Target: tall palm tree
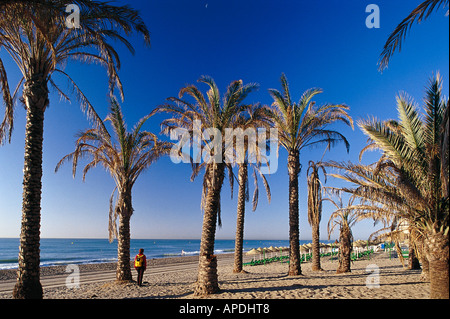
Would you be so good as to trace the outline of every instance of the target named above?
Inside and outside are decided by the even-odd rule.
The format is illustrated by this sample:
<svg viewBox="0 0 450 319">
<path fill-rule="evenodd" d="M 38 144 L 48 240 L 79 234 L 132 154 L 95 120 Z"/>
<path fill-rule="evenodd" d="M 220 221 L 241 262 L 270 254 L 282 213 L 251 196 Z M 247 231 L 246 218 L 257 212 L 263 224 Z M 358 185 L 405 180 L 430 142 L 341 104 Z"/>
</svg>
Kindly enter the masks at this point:
<svg viewBox="0 0 450 319">
<path fill-rule="evenodd" d="M 348 152 L 349 144 L 345 137 L 340 133 L 334 130 L 327 129 L 326 126 L 335 122 L 343 122 L 353 128 L 353 119 L 347 114 L 348 107 L 342 104 L 327 104 L 317 107 L 313 101 L 311 101 L 313 97 L 321 93 L 323 90 L 316 88 L 310 89 L 303 93 L 298 103 L 292 101 L 286 76 L 282 74 L 281 79 L 282 93 L 275 89 L 268 89 L 274 101 L 272 105 L 273 109 L 267 113 L 278 130 L 279 144 L 283 146 L 288 152 L 287 164 L 289 177 L 289 229 L 290 251 L 289 276 L 301 275 L 299 244 L 299 228 L 298 177 L 300 170 L 300 151 L 306 147 L 325 143 L 329 147 L 338 142 L 344 142 Z"/>
<path fill-rule="evenodd" d="M 237 214 L 234 261 L 233 273 L 238 273 L 243 272 L 243 245 L 244 231 L 245 209 L 245 202 L 249 200 L 248 169 L 253 168 L 253 175 L 255 187 L 252 202 L 252 210 L 255 211 L 257 207 L 259 195 L 258 179 L 257 176 L 259 175 L 263 182 L 269 203 L 271 199 L 271 194 L 269 185 L 265 177 L 260 170 L 261 163 L 265 160 L 261 154 L 260 146 L 256 140 L 250 141 L 257 136 L 247 136 L 247 140 L 244 143 L 244 149 L 235 149 L 236 152 L 244 152 L 243 157 L 243 161 L 237 161 L 238 171 L 238 195 Z M 242 130 L 262 128 L 266 129 L 270 127 L 270 123 L 266 116 L 266 107 L 259 104 L 253 104 L 248 107 L 248 111 L 243 114 L 238 121 L 237 127 Z M 253 143 L 252 147 L 249 147 L 249 143 Z M 236 153 L 236 157 L 240 156 Z"/>
<path fill-rule="evenodd" d="M 243 85 L 242 80 L 232 82 L 228 87 L 222 101 L 216 84 L 210 76 L 203 76 L 197 81 L 209 85 L 207 99 L 195 85 L 190 85 L 181 89 L 178 97 L 172 97 L 168 98 L 169 103 L 159 106 L 158 111 L 172 114 L 172 117 L 162 122 L 163 132 L 167 133 L 179 130 L 188 133 L 194 147 L 201 149 L 198 157 L 194 154 L 191 158 L 193 168 L 192 181 L 204 169 L 204 174 L 201 206 L 204 212 L 200 250 L 198 276 L 194 291 L 195 295 L 203 295 L 215 293 L 219 291 L 217 272 L 217 259 L 214 253 L 214 246 L 216 225 L 220 220 L 220 195 L 226 170 L 228 170 L 231 184 L 233 180 L 231 163 L 226 163 L 225 156 L 228 150 L 224 146 L 225 129 L 235 128 L 238 117 L 247 107 L 242 103 L 250 92 L 256 89 L 259 85 L 253 84 Z M 196 102 L 194 104 L 183 98 L 186 93 Z M 203 162 L 199 160 L 199 155 L 203 157 Z M 195 137 L 200 131 L 200 136 Z M 212 141 L 210 135 L 214 135 Z"/>
<path fill-rule="evenodd" d="M 112 99 L 110 105 L 110 112 L 104 121 L 110 121 L 113 131 L 113 137 L 104 129 L 92 128 L 78 134 L 75 151 L 63 157 L 57 165 L 55 172 L 65 161 L 73 161 L 72 170 L 75 177 L 79 159 L 88 157 L 90 160 L 83 169 L 83 182 L 87 173 L 93 168 L 101 165 L 110 173 L 116 185 L 110 200 L 109 225 L 109 238 L 111 243 L 115 236 L 118 240 L 118 260 L 116 278 L 119 282 L 132 280 L 130 265 L 130 219 L 133 213 L 132 200 L 132 189 L 139 175 L 148 168 L 162 156 L 168 154 L 173 143 L 159 141 L 155 134 L 141 130 L 143 125 L 154 113 L 148 115 L 139 120 L 131 132 L 128 132 L 121 109 L 116 100 Z M 113 209 L 113 199 L 117 189 L 118 195 Z M 116 224 L 117 217 L 119 217 L 119 227 L 118 232 Z"/>
<path fill-rule="evenodd" d="M 320 263 L 320 234 L 319 227 L 322 215 L 322 189 L 319 177 L 319 169 L 321 169 L 325 177 L 325 183 L 326 181 L 326 171 L 324 165 L 320 162 L 309 161 L 309 164 L 307 172 L 308 180 L 307 178 L 308 192 L 308 221 L 312 228 L 312 271 L 318 271 L 322 270 Z M 310 169 L 311 173 L 309 174 Z"/>
<path fill-rule="evenodd" d="M 345 179 L 354 182 L 358 187 L 346 190 L 363 199 L 376 201 L 408 220 L 411 227 L 422 236 L 424 243 L 424 251 L 429 267 L 431 294 L 431 298 L 449 298 L 448 274 L 449 250 L 448 242 L 449 220 L 449 196 L 446 184 L 444 168 L 441 164 L 448 155 L 448 144 L 444 144 L 448 137 L 448 130 L 444 129 L 448 122 L 448 113 L 449 101 L 444 99 L 442 95 L 442 80 L 439 73 L 431 79 L 424 101 L 423 108 L 425 112 L 421 114 L 412 100 L 405 95 L 397 97 L 397 107 L 399 114 L 399 121 L 389 121 L 381 122 L 375 119 L 362 120 L 358 123 L 363 132 L 370 138 L 370 143 L 362 152 L 372 149 L 378 149 L 382 151 L 382 155 L 375 168 L 370 172 L 363 168 L 354 167 L 348 167 L 346 174 L 340 175 Z M 375 180 L 368 183 L 370 179 Z"/>
<path fill-rule="evenodd" d="M 395 29 L 390 35 L 387 40 L 385 44 L 378 63 L 380 71 L 384 70 L 388 65 L 390 59 L 396 50 L 401 51 L 402 42 L 406 37 L 407 33 L 415 22 L 419 23 L 419 24 L 430 16 L 432 12 L 441 8 L 449 7 L 449 0 L 426 0 L 414 9 Z M 449 12 L 447 8 L 447 17 Z"/>
<path fill-rule="evenodd" d="M 112 44 L 113 40 L 122 43 L 133 53 L 132 45 L 122 36 L 135 31 L 143 35 L 146 43 L 149 43 L 149 33 L 137 11 L 127 6 L 115 6 L 96 1 L 80 0 L 38 1 L 34 0 L 29 1 L 13 0 L 0 2 L 0 48 L 5 49 L 16 63 L 22 73 L 22 77 L 12 95 L 9 90 L 7 74 L 3 63 L 0 59 L 0 80 L 3 98 L 6 108 L 5 115 L 0 128 L 0 140 L 4 140 L 6 133 L 10 138 L 13 126 L 14 102 L 22 88 L 22 102 L 26 109 L 25 157 L 24 170 L 22 218 L 19 259 L 18 280 L 13 292 L 14 298 L 42 298 L 42 289 L 39 279 L 39 256 L 42 161 L 42 153 L 44 113 L 49 105 L 49 85 L 65 99 L 69 99 L 68 95 L 62 91 L 56 83 L 53 75 L 57 74 L 65 77 L 81 103 L 81 107 L 99 128 L 103 125 L 91 104 L 75 82 L 64 70 L 65 64 L 70 61 L 79 61 L 91 63 L 98 63 L 106 68 L 108 73 L 110 90 L 117 86 L 122 94 L 122 87 L 118 74 L 120 66 L 119 56 Z M 68 4 L 75 4 L 79 6 L 81 16 L 79 28 L 67 28 L 66 23 L 67 15 L 65 11 Z"/>
</svg>

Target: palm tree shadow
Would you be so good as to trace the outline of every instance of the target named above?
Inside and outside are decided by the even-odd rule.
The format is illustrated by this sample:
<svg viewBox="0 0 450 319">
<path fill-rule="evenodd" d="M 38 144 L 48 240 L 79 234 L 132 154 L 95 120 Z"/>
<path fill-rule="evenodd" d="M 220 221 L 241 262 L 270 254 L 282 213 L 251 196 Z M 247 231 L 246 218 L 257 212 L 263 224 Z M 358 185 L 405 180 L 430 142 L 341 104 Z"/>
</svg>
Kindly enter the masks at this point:
<svg viewBox="0 0 450 319">
<path fill-rule="evenodd" d="M 224 289 L 219 292 L 222 293 L 229 293 L 233 294 L 240 293 L 251 293 L 260 292 L 281 291 L 288 291 L 300 289 L 305 287 L 304 285 L 300 284 L 293 284 L 291 285 L 282 286 L 264 287 L 254 287 L 238 288 Z"/>
</svg>

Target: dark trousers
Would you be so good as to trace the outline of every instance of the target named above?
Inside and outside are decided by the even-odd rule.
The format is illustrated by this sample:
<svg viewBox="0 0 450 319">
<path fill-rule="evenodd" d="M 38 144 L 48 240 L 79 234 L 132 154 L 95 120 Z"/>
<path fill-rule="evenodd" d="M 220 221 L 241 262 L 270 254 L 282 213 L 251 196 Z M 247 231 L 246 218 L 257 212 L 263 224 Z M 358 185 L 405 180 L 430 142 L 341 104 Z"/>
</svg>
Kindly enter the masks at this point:
<svg viewBox="0 0 450 319">
<path fill-rule="evenodd" d="M 138 285 L 140 286 L 142 285 L 142 281 L 144 272 L 144 267 L 137 267 L 136 269 L 138 274 L 137 281 Z"/>
</svg>

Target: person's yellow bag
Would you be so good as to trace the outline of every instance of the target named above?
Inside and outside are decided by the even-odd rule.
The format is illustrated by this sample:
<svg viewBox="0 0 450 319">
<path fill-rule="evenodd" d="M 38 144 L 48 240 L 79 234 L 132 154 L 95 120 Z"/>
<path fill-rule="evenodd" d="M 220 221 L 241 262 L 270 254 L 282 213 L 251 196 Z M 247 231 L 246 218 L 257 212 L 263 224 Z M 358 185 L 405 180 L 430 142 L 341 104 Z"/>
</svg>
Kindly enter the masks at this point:
<svg viewBox="0 0 450 319">
<path fill-rule="evenodd" d="M 144 256 L 141 256 L 137 255 L 137 257 L 136 257 L 134 266 L 137 267 L 142 267 L 143 265 L 143 261 L 144 257 L 143 259 Z"/>
</svg>

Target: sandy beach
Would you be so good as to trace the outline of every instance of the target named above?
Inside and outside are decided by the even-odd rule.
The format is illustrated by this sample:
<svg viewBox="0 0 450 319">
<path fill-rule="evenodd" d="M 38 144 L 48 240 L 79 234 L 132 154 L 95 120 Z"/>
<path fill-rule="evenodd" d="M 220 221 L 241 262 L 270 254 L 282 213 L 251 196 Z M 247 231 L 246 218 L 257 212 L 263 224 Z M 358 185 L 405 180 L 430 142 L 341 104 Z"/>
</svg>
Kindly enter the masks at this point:
<svg viewBox="0 0 450 319">
<path fill-rule="evenodd" d="M 352 262 L 352 273 L 336 274 L 337 259 L 322 258 L 322 272 L 311 272 L 311 262 L 302 264 L 303 276 L 287 277 L 288 264 L 278 262 L 265 265 L 244 267 L 246 273 L 232 274 L 233 262 L 233 254 L 218 255 L 218 270 L 221 292 L 204 298 L 218 299 L 429 299 L 429 283 L 420 280 L 420 270 L 405 270 L 397 258 L 390 258 L 384 251 L 372 255 L 369 260 L 365 258 Z M 79 288 L 69 288 L 65 286 L 49 288 L 44 287 L 44 299 L 125 299 L 130 298 L 159 299 L 198 298 L 193 295 L 193 286 L 197 273 L 197 256 L 159 259 L 149 260 L 142 287 L 137 286 L 135 282 L 123 284 L 117 284 L 111 279 L 101 282 L 81 283 Z M 95 264 L 91 265 L 80 265 L 80 275 L 103 273 L 114 274 L 115 264 Z M 59 276 L 67 276 L 64 265 L 57 267 L 46 267 L 41 270 L 41 279 Z M 15 275 L 13 270 L 2 270 L 0 274 L 0 283 L 13 280 Z M 1 293 L 0 298 L 11 298 L 11 294 Z M 136 275 L 133 269 L 134 279 Z"/>
</svg>

